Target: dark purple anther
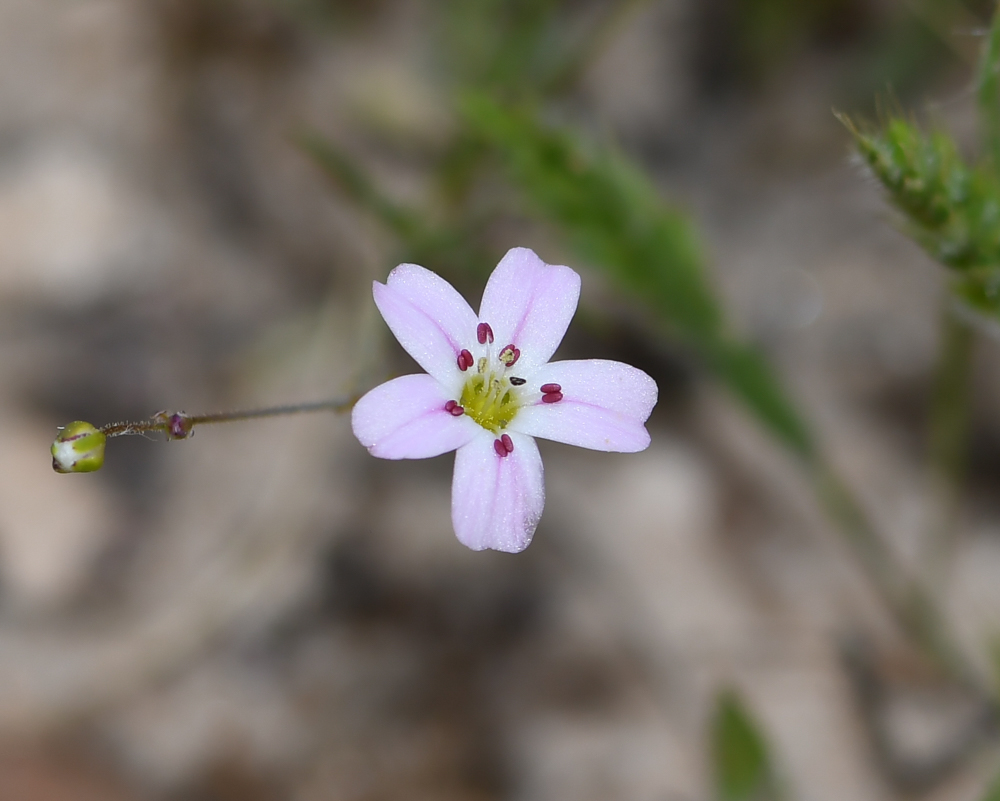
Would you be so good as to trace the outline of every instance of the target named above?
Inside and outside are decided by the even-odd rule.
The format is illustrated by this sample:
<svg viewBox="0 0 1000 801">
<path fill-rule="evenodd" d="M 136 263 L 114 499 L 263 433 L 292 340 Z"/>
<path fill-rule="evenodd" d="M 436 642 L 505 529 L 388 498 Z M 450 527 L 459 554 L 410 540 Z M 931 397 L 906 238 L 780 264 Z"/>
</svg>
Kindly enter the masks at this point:
<svg viewBox="0 0 1000 801">
<path fill-rule="evenodd" d="M 474 365 L 474 359 L 471 353 L 468 349 L 462 349 L 458 355 L 457 362 L 460 370 L 465 371 Z"/>
<path fill-rule="evenodd" d="M 521 351 L 512 344 L 510 344 L 503 348 L 499 355 L 499 360 L 507 367 L 513 366 L 519 358 Z"/>
<path fill-rule="evenodd" d="M 563 396 L 561 392 L 551 392 L 543 395 L 542 400 L 543 403 L 556 403 L 562 400 Z"/>
<path fill-rule="evenodd" d="M 561 393 L 561 385 L 557 383 L 548 383 L 541 386 L 540 390 L 542 394 Z"/>
<path fill-rule="evenodd" d="M 456 404 L 449 410 L 452 416 L 462 416 L 464 413 L 464 408 L 460 405 Z"/>
<path fill-rule="evenodd" d="M 508 454 L 513 452 L 514 446 L 512 440 L 509 435 L 505 433 L 502 435 L 501 440 L 503 446 L 505 450 Z"/>
<path fill-rule="evenodd" d="M 479 323 L 477 330 L 477 339 L 480 344 L 493 343 L 494 339 L 493 331 L 488 323 Z"/>
<path fill-rule="evenodd" d="M 494 441 L 494 449 L 499 457 L 505 457 L 509 455 L 503 442 L 499 439 Z"/>
</svg>

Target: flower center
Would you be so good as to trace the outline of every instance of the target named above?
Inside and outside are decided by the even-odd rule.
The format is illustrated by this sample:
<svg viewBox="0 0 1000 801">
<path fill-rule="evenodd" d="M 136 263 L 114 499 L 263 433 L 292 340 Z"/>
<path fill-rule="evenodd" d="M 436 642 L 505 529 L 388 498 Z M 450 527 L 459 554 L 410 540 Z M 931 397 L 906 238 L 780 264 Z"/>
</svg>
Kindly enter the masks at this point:
<svg viewBox="0 0 1000 801">
<path fill-rule="evenodd" d="M 515 345 L 509 343 L 496 354 L 497 365 L 492 361 L 492 351 L 476 360 L 471 351 L 465 348 L 458 354 L 457 365 L 463 373 L 475 367 L 466 382 L 458 401 L 449 401 L 445 408 L 450 413 L 456 416 L 466 414 L 482 427 L 498 435 L 513 420 L 519 408 L 518 392 L 512 388 L 526 384 L 524 380 L 515 376 L 507 377 L 507 372 L 519 359 L 520 351 Z M 489 323 L 479 323 L 477 330 L 477 339 L 480 345 L 491 345 L 494 341 L 494 334 Z M 504 456 L 511 451 L 513 446 L 508 449 L 502 444 L 510 441 L 508 436 L 503 441 L 499 440 Z"/>
<path fill-rule="evenodd" d="M 500 370 L 494 370 L 485 356 L 479 360 L 478 369 L 467 381 L 463 389 L 459 403 L 464 410 L 474 421 L 487 430 L 498 433 L 514 419 L 520 406 L 516 390 L 509 377 L 505 375 L 506 366 L 502 364 Z"/>
<path fill-rule="evenodd" d="M 518 411 L 529 399 L 522 396 L 525 379 L 508 373 L 520 358 L 521 351 L 512 343 L 500 349 L 498 353 L 489 352 L 477 360 L 469 349 L 462 349 L 457 356 L 457 366 L 463 372 L 471 372 L 462 390 L 459 400 L 449 400 L 443 409 L 454 416 L 468 415 L 480 426 L 499 436 L 515 417 Z M 559 384 L 550 383 L 540 386 L 541 402 L 546 404 L 557 403 L 564 398 Z M 477 340 L 481 346 L 494 343 L 494 333 L 488 323 L 479 323 L 477 330 Z M 494 442 L 496 453 L 503 458 L 513 452 L 513 441 L 505 434 Z"/>
</svg>

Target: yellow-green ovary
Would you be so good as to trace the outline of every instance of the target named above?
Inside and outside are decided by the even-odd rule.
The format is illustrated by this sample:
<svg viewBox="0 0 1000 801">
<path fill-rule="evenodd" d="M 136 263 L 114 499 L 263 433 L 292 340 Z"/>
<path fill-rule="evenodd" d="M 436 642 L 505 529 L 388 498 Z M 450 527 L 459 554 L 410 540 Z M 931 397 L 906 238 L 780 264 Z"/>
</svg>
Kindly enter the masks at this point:
<svg viewBox="0 0 1000 801">
<path fill-rule="evenodd" d="M 474 375 L 468 380 L 464 388 L 459 402 L 469 416 L 482 427 L 496 433 L 506 428 L 516 415 L 519 406 L 515 394 L 506 378 L 497 378 L 492 372 L 488 377 L 482 374 Z"/>
</svg>

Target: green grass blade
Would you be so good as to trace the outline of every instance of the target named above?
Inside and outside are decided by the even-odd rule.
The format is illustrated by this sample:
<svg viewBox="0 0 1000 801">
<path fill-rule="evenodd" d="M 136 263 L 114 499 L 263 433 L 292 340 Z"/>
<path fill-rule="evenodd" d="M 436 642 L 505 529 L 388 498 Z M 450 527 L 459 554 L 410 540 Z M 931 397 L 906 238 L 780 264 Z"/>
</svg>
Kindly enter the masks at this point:
<svg viewBox="0 0 1000 801">
<path fill-rule="evenodd" d="M 977 78 L 977 100 L 983 150 L 995 171 L 1000 170 L 1000 8 L 995 13 L 981 56 Z"/>
<path fill-rule="evenodd" d="M 481 95 L 468 97 L 462 108 L 468 125 L 498 153 L 508 179 L 525 194 L 533 211 L 561 232 L 582 260 L 603 271 L 618 285 L 643 301 L 672 332 L 687 342 L 784 445 L 807 459 L 814 453 L 807 427 L 763 357 L 753 348 L 734 339 L 727 330 L 724 316 L 706 272 L 705 259 L 695 229 L 688 216 L 664 203 L 646 179 L 620 157 L 607 153 L 588 156 L 568 133 L 540 126 L 529 112 L 504 107 Z"/>
</svg>

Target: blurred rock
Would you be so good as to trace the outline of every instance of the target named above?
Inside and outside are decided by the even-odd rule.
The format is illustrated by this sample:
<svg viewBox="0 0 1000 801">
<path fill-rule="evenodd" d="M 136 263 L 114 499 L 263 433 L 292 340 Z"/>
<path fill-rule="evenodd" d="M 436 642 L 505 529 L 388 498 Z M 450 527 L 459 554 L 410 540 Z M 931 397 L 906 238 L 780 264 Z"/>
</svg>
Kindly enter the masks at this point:
<svg viewBox="0 0 1000 801">
<path fill-rule="evenodd" d="M 77 145 L 53 143 L 25 153 L 17 163 L 8 163 L 0 174 L 0 297 L 47 299 L 69 306 L 91 304 L 104 294 L 135 291 L 137 281 L 147 285 L 158 262 L 151 250 L 149 215 L 142 212 L 142 199 L 129 192 L 114 174 L 112 166 Z"/>
</svg>

